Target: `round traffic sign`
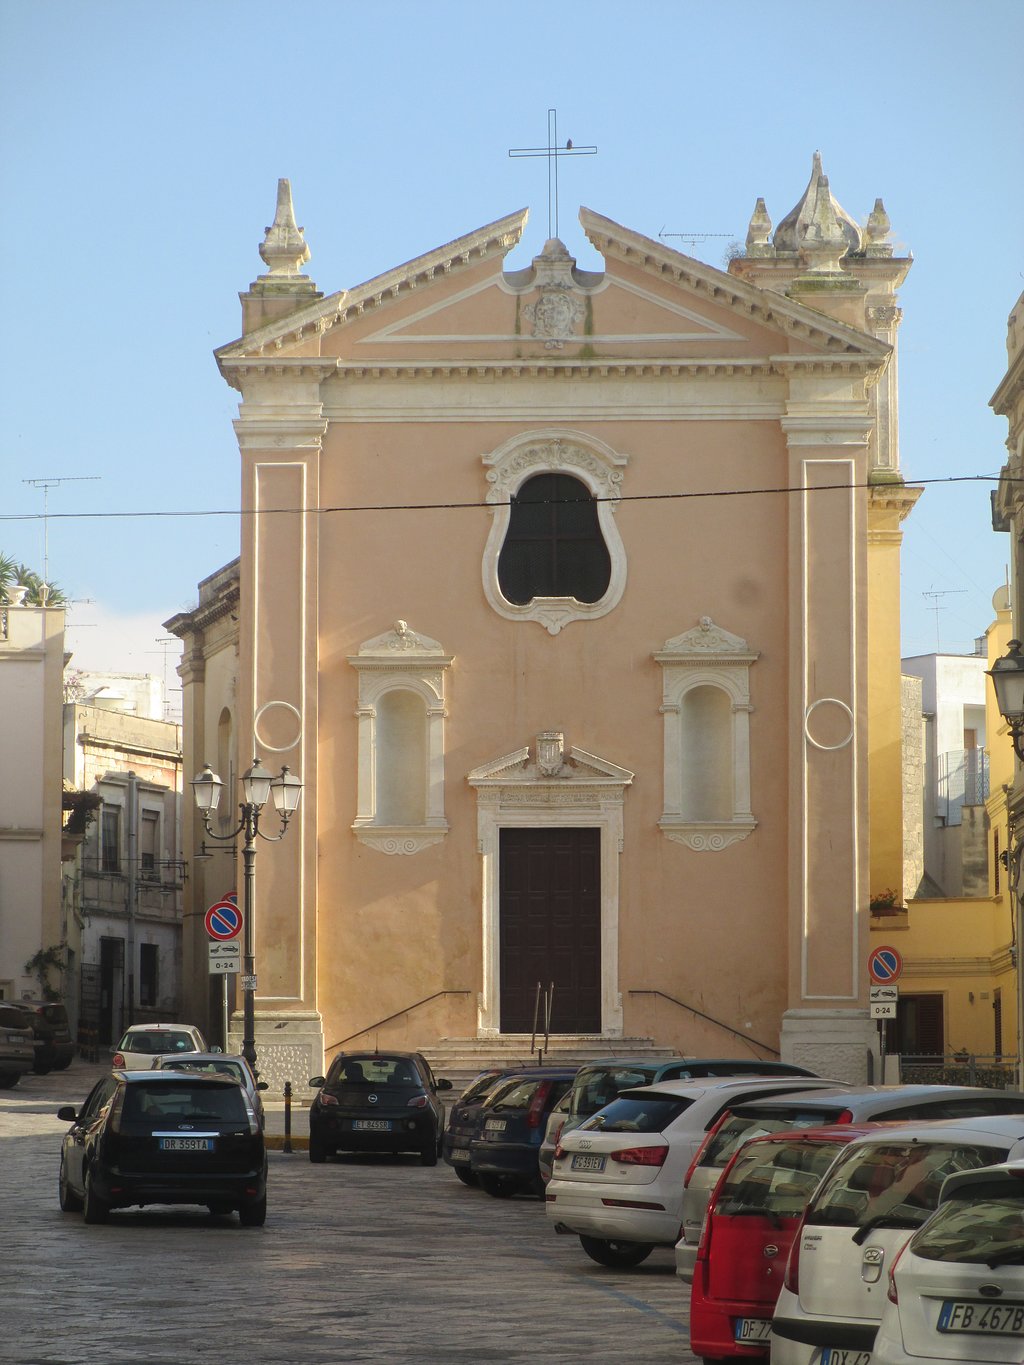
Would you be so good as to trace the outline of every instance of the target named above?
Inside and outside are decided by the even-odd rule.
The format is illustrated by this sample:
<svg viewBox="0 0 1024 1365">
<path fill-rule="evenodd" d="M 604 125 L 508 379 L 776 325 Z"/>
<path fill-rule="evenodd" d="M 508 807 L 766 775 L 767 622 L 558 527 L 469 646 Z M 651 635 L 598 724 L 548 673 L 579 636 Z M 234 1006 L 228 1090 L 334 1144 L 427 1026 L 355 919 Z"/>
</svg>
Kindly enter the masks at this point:
<svg viewBox="0 0 1024 1365">
<path fill-rule="evenodd" d="M 891 946 L 879 946 L 871 951 L 868 964 L 869 973 L 873 981 L 879 984 L 891 983 L 899 979 L 903 970 L 903 960 L 899 951 Z"/>
<path fill-rule="evenodd" d="M 242 927 L 242 916 L 236 905 L 227 899 L 214 903 L 205 913 L 205 925 L 208 935 L 215 940 L 226 941 L 237 937 Z"/>
</svg>

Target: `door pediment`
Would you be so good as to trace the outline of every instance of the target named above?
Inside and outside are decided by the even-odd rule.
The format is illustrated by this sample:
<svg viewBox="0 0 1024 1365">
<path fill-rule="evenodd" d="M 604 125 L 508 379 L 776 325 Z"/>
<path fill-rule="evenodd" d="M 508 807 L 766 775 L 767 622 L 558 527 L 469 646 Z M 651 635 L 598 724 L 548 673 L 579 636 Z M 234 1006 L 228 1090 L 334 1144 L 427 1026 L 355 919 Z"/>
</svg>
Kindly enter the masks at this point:
<svg viewBox="0 0 1024 1365">
<path fill-rule="evenodd" d="M 516 794 L 543 792 L 546 805 L 568 804 L 576 800 L 580 792 L 586 792 L 593 801 L 599 788 L 602 798 L 617 792 L 620 800 L 625 787 L 632 783 L 635 773 L 575 746 L 565 750 L 563 735 L 559 732 L 543 732 L 536 737 L 534 748 L 527 746 L 473 769 L 467 776 L 468 783 L 483 793 L 493 789 L 508 789 L 506 800 L 516 801 Z"/>
</svg>

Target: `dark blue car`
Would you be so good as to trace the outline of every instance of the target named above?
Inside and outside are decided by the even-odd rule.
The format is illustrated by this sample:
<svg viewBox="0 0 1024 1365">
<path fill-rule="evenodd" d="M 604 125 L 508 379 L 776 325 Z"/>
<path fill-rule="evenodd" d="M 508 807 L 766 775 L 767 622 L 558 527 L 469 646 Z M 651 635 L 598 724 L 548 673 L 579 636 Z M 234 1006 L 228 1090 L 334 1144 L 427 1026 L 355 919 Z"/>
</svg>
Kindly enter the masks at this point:
<svg viewBox="0 0 1024 1365">
<path fill-rule="evenodd" d="M 458 1178 L 466 1185 L 476 1186 L 478 1182 L 471 1168 L 470 1142 L 477 1136 L 483 1111 L 493 1092 L 505 1088 L 510 1081 L 521 1076 L 546 1076 L 550 1074 L 564 1075 L 565 1067 L 519 1065 L 507 1068 L 496 1067 L 485 1070 L 466 1088 L 450 1111 L 443 1141 L 442 1155 L 446 1163 L 451 1166 Z"/>
<path fill-rule="evenodd" d="M 572 1085 L 577 1069 L 573 1067 L 521 1073 L 494 1088 L 487 1096 L 481 1112 L 478 1131 L 470 1143 L 470 1170 L 482 1190 L 495 1197 L 509 1197 L 520 1192 L 543 1196 L 538 1157 L 550 1112 Z"/>
</svg>

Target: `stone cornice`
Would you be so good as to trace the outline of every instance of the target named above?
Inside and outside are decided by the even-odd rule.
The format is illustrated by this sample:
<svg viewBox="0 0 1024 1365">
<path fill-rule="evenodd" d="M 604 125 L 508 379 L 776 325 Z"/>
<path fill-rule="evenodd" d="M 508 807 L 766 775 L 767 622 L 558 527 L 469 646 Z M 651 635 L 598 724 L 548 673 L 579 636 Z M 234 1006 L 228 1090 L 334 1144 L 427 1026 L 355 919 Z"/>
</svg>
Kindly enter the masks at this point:
<svg viewBox="0 0 1024 1365">
<path fill-rule="evenodd" d="M 615 256 L 641 267 L 650 273 L 684 285 L 693 292 L 789 336 L 823 347 L 831 353 L 860 354 L 881 369 L 891 353 L 891 346 L 865 333 L 774 293 L 768 293 L 620 225 L 586 208 L 580 208 L 579 220 L 590 241 L 601 254 Z"/>
<path fill-rule="evenodd" d="M 727 357 L 677 358 L 573 358 L 499 359 L 435 362 L 422 360 L 362 363 L 333 360 L 316 361 L 281 358 L 272 362 L 257 358 L 237 358 L 223 366 L 227 382 L 241 393 L 244 380 L 251 375 L 287 380 L 299 377 L 335 381 L 424 379 L 563 378 L 597 377 L 660 378 L 789 378 L 795 373 L 828 376 L 842 375 L 873 380 L 876 370 L 875 363 L 867 357 L 820 355 L 776 356 L 746 360 Z"/>
<path fill-rule="evenodd" d="M 349 290 L 342 290 L 298 311 L 286 319 L 269 324 L 215 351 L 215 356 L 223 372 L 225 361 L 240 356 L 262 355 L 320 334 L 338 324 L 350 321 L 413 289 L 497 254 L 505 255 L 519 242 L 528 217 L 528 210 L 523 209 L 467 234 Z"/>
<path fill-rule="evenodd" d="M 924 491 L 923 487 L 893 482 L 873 484 L 869 487 L 869 505 L 880 510 L 893 510 L 898 512 L 900 521 L 905 520 Z"/>
<path fill-rule="evenodd" d="M 1007 372 L 990 400 L 989 404 L 998 415 L 1011 416 L 1014 401 L 1019 400 L 1024 389 L 1024 347 L 1021 348 L 1008 368 Z"/>
</svg>

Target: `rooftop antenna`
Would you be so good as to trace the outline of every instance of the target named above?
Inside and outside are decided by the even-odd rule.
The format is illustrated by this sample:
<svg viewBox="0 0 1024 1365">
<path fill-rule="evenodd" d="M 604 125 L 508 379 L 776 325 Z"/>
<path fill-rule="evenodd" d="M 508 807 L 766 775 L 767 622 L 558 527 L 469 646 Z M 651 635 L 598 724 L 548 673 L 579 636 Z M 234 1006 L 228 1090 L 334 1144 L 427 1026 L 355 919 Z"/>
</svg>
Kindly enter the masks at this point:
<svg viewBox="0 0 1024 1365">
<path fill-rule="evenodd" d="M 953 595 L 966 594 L 967 590 L 930 590 L 921 592 L 923 597 L 935 599 L 928 609 L 935 611 L 936 645 L 936 653 L 942 653 L 939 631 L 939 612 L 944 608 L 938 599 L 947 595 Z"/>
<path fill-rule="evenodd" d="M 673 236 L 693 248 L 713 238 L 732 238 L 734 234 L 728 233 L 706 232 L 689 232 L 683 233 L 667 232 L 663 228 L 658 234 L 660 238 L 665 239 Z"/>
<path fill-rule="evenodd" d="M 42 488 L 44 496 L 43 518 L 44 530 L 43 557 L 42 590 L 41 594 L 44 606 L 49 591 L 48 554 L 48 492 L 51 487 L 57 487 L 65 482 L 78 481 L 97 481 L 101 476 L 67 476 L 63 477 L 52 477 L 23 479 L 22 482 L 37 488 Z"/>
<path fill-rule="evenodd" d="M 164 715 L 166 720 L 169 716 L 170 708 L 169 694 L 171 690 L 168 686 L 167 670 L 168 658 L 168 646 L 173 645 L 181 645 L 179 637 L 157 637 L 154 642 L 162 647 L 161 651 L 163 662 L 163 675 L 162 679 L 164 696 Z M 172 689 L 177 692 L 182 689 Z"/>
<path fill-rule="evenodd" d="M 557 127 L 557 112 L 554 108 L 547 110 L 548 128 L 547 146 L 543 148 L 509 149 L 508 157 L 546 157 L 548 162 L 548 239 L 557 238 L 559 230 L 558 221 L 558 162 L 560 157 L 597 154 L 597 146 L 575 147 L 571 138 L 567 140 L 564 147 L 559 145 Z"/>
</svg>

